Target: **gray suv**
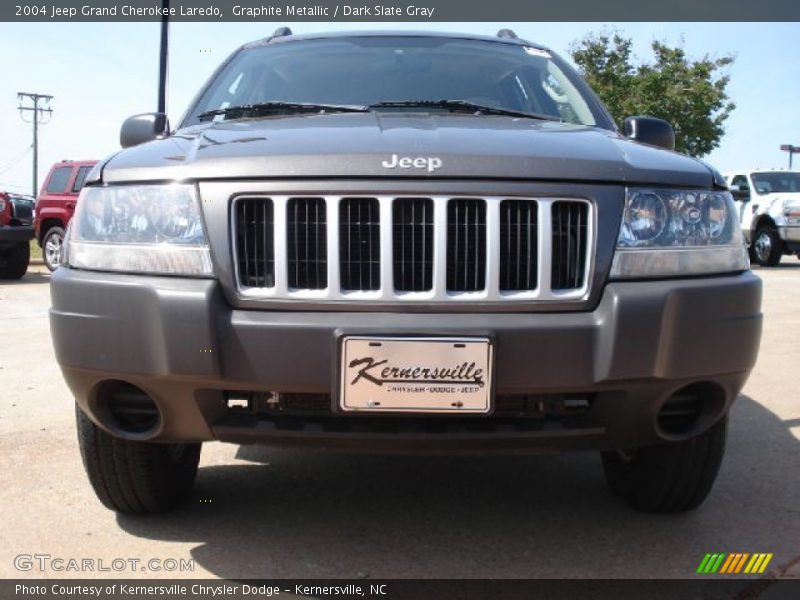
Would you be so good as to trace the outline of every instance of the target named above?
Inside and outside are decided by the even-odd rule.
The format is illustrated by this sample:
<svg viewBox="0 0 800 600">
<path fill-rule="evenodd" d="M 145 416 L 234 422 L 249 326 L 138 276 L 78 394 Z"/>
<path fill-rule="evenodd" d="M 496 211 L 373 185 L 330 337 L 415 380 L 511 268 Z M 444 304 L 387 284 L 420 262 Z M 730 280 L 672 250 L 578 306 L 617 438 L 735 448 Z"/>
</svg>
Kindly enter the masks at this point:
<svg viewBox="0 0 800 600">
<path fill-rule="evenodd" d="M 503 31 L 497 38 L 419 33 L 362 33 L 294 36 L 282 29 L 273 37 L 243 45 L 218 68 L 173 131 L 162 113 L 136 115 L 125 122 L 120 136 L 124 150 L 99 163 L 89 175 L 65 241 L 64 265 L 52 275 L 51 333 L 64 376 L 76 398 L 80 446 L 88 476 L 100 500 L 113 510 L 138 514 L 166 510 L 187 497 L 196 474 L 202 442 L 213 440 L 375 452 L 599 451 L 612 493 L 640 511 L 684 511 L 701 504 L 712 486 L 723 456 L 728 411 L 755 363 L 761 330 L 761 281 L 751 273 L 733 202 L 722 177 L 706 164 L 674 152 L 672 127 L 656 118 L 630 117 L 621 134 L 597 97 L 575 71 L 551 50 Z"/>
</svg>

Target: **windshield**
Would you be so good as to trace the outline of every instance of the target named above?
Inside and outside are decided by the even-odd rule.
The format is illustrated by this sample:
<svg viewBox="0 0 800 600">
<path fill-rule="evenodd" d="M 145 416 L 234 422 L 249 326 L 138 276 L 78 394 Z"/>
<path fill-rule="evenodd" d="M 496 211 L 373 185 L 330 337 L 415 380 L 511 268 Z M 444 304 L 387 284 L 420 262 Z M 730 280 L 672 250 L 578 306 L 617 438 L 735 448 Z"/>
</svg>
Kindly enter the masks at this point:
<svg viewBox="0 0 800 600">
<path fill-rule="evenodd" d="M 762 173 L 754 173 L 751 175 L 754 188 L 758 194 L 800 192 L 800 173 L 796 172 L 766 172 Z"/>
<path fill-rule="evenodd" d="M 192 109 L 184 125 L 195 124 L 201 114 L 230 107 L 272 102 L 310 103 L 337 105 L 368 106 L 385 102 L 459 100 L 521 113 L 539 114 L 577 124 L 594 125 L 601 119 L 575 85 L 577 75 L 558 63 L 547 51 L 519 45 L 487 41 L 429 37 L 380 36 L 335 38 L 295 41 L 248 48 L 238 53 L 213 81 Z M 384 108 L 378 110 L 447 111 L 434 107 Z"/>
</svg>

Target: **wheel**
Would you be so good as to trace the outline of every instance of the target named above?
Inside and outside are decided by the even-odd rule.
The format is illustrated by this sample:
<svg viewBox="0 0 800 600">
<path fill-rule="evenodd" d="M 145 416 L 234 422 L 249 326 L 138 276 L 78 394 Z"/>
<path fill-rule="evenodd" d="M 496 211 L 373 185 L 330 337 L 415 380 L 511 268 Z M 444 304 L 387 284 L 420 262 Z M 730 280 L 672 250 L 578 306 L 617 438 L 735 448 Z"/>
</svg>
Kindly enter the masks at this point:
<svg viewBox="0 0 800 600">
<path fill-rule="evenodd" d="M 780 261 L 782 254 L 782 242 L 776 230 L 772 228 L 762 227 L 757 230 L 753 239 L 752 246 L 752 254 L 755 260 L 759 265 L 771 267 L 776 266 Z"/>
<path fill-rule="evenodd" d="M 727 415 L 698 437 L 682 441 L 644 447 L 628 451 L 602 452 L 602 462 L 606 478 L 612 493 L 634 509 L 647 512 L 674 513 L 688 511 L 700 505 L 709 493 L 716 478 L 723 458 L 727 431 Z"/>
<path fill-rule="evenodd" d="M 15 244 L 4 250 L 0 250 L 0 279 L 21 279 L 25 274 L 29 265 L 30 253 L 30 246 L 28 242 Z"/>
<path fill-rule="evenodd" d="M 202 443 L 166 444 L 131 441 L 111 436 L 92 422 L 76 404 L 76 414 L 79 446 L 85 470 L 97 497 L 107 508 L 121 513 L 136 514 L 150 514 L 170 510 L 185 500 L 192 488 L 197 471 Z"/>
<path fill-rule="evenodd" d="M 42 241 L 43 255 L 44 265 L 52 272 L 60 265 L 61 257 L 61 251 L 64 235 L 64 230 L 60 227 L 52 227 L 46 233 Z"/>
</svg>

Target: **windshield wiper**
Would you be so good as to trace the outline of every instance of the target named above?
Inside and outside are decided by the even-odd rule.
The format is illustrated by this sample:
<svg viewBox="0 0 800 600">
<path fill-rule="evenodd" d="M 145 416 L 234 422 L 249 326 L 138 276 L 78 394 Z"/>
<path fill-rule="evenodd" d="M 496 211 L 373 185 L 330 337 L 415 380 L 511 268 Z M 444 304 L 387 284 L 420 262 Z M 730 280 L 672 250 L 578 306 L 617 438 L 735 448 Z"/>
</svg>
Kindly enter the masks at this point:
<svg viewBox="0 0 800 600">
<path fill-rule="evenodd" d="M 305 103 L 272 101 L 245 105 L 230 106 L 201 113 L 197 116 L 199 121 L 207 121 L 221 115 L 226 119 L 236 119 L 279 114 L 308 113 L 312 114 L 333 113 L 368 112 L 369 108 L 365 106 L 316 103 Z"/>
<path fill-rule="evenodd" d="M 383 101 L 369 106 L 370 109 L 379 108 L 438 108 L 455 112 L 463 112 L 473 114 L 498 115 L 562 122 L 562 118 L 551 115 L 532 113 L 484 105 L 466 100 L 450 99 L 440 100 L 409 100 Z"/>
</svg>

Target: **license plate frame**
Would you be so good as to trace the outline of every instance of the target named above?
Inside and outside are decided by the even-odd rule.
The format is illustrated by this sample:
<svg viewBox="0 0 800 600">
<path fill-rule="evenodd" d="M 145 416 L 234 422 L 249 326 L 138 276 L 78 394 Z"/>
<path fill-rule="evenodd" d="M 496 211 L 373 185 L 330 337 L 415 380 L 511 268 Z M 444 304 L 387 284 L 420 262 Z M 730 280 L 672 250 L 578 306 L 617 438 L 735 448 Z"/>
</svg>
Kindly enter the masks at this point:
<svg viewBox="0 0 800 600">
<path fill-rule="evenodd" d="M 339 387 L 338 392 L 338 409 L 348 413 L 381 413 L 470 414 L 487 415 L 493 407 L 494 346 L 491 338 L 484 336 L 417 336 L 343 335 L 340 340 L 337 362 Z"/>
</svg>

